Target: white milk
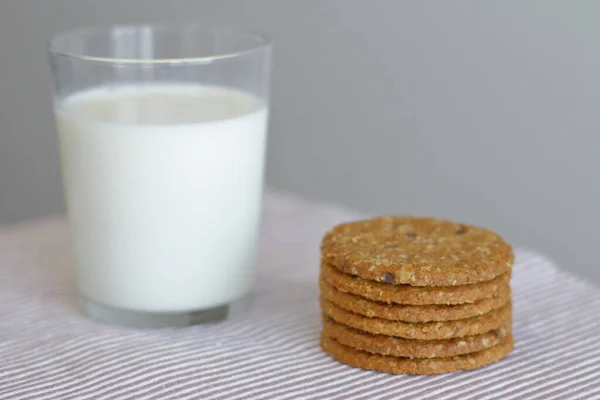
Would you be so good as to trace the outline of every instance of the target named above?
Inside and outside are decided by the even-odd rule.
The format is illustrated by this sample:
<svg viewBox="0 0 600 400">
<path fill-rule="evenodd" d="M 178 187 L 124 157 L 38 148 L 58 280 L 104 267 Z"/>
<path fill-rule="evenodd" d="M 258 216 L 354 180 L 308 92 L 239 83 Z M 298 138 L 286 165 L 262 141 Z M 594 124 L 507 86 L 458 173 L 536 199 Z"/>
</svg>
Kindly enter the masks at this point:
<svg viewBox="0 0 600 400">
<path fill-rule="evenodd" d="M 267 117 L 267 108 L 260 100 L 241 92 L 222 88 L 169 84 L 156 84 L 149 86 L 129 86 L 96 89 L 75 94 L 58 103 L 56 112 L 64 181 L 80 291 L 84 296 L 99 303 L 124 309 L 153 312 L 191 311 L 225 304 L 248 293 L 253 283 L 256 244 L 261 201 Z"/>
</svg>

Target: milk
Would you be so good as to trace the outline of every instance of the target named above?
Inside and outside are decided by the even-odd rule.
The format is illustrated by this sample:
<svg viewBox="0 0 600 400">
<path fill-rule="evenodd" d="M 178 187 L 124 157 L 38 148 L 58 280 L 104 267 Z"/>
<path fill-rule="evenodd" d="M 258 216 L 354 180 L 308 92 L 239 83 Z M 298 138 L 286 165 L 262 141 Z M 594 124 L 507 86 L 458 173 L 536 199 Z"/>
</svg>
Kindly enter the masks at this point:
<svg viewBox="0 0 600 400">
<path fill-rule="evenodd" d="M 204 309 L 225 304 L 247 295 L 253 283 L 262 186 L 267 117 L 267 106 L 251 95 L 231 89 L 180 84 L 154 84 L 143 86 L 103 87 L 73 94 L 55 105 L 64 184 L 80 293 L 85 297 L 101 304 L 130 310 L 154 312 L 178 312 Z"/>
</svg>

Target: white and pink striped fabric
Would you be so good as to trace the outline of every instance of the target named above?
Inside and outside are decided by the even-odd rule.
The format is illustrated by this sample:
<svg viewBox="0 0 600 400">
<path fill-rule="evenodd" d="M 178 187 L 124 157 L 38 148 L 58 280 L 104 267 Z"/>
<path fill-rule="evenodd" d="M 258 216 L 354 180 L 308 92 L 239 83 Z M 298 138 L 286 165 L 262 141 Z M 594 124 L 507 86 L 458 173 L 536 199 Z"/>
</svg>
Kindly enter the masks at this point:
<svg viewBox="0 0 600 400">
<path fill-rule="evenodd" d="M 515 351 L 504 361 L 475 371 L 436 376 L 396 376 L 356 369 L 337 363 L 319 349 L 320 317 L 317 286 L 319 245 L 322 233 L 333 224 L 357 215 L 335 207 L 307 203 L 289 196 L 269 194 L 266 199 L 256 303 L 252 311 L 234 321 L 185 329 L 135 330 L 105 325 L 88 319 L 79 313 L 74 303 L 74 286 L 68 266 L 68 237 L 65 223 L 60 218 L 0 228 L 0 399 L 286 399 L 461 399 L 600 399 L 600 290 L 561 271 L 545 258 L 530 251 L 519 249 L 513 277 Z"/>
</svg>

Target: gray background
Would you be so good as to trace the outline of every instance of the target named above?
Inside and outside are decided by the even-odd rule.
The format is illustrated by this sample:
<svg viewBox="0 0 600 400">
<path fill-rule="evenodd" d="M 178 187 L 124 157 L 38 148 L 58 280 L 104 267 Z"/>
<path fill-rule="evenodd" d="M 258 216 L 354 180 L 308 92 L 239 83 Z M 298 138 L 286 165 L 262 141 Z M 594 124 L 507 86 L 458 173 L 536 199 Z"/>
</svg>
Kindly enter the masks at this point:
<svg viewBox="0 0 600 400">
<path fill-rule="evenodd" d="M 600 282 L 597 258 L 599 244 L 600 100 L 600 1 L 515 1 L 281 0 L 145 0 L 1 0 L 0 5 L 0 222 L 8 222 L 61 212 L 62 202 L 55 137 L 51 114 L 45 40 L 55 33 L 81 25 L 144 21 L 224 21 L 260 27 L 272 33 L 276 41 L 268 173 L 268 182 L 273 186 L 376 213 L 413 213 L 447 217 L 493 227 L 515 244 L 530 246 L 554 257 L 562 266 Z"/>
</svg>

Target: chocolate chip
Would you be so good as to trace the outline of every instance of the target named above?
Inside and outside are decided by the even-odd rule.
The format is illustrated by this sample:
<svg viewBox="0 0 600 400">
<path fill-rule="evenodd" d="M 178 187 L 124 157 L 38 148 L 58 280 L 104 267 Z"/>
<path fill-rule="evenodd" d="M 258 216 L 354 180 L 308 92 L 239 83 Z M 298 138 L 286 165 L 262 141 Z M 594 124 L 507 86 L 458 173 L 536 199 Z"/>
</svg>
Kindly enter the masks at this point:
<svg viewBox="0 0 600 400">
<path fill-rule="evenodd" d="M 387 249 L 392 249 L 397 247 L 397 245 L 393 244 L 388 244 L 390 245 L 386 245 L 382 248 Z"/>
<path fill-rule="evenodd" d="M 329 323 L 333 321 L 334 320 L 330 317 L 327 317 L 325 321 L 327 323 Z"/>
<path fill-rule="evenodd" d="M 416 234 L 411 232 L 405 234 L 406 238 L 407 238 L 411 239 L 416 237 Z"/>
<path fill-rule="evenodd" d="M 395 279 L 394 280 L 394 275 L 388 272 L 385 272 L 382 276 L 382 278 L 383 282 L 388 283 L 394 283 Z"/>
<path fill-rule="evenodd" d="M 457 230 L 456 230 L 455 234 L 460 235 L 466 234 L 467 232 L 467 228 L 463 226 L 462 226 Z"/>
</svg>

